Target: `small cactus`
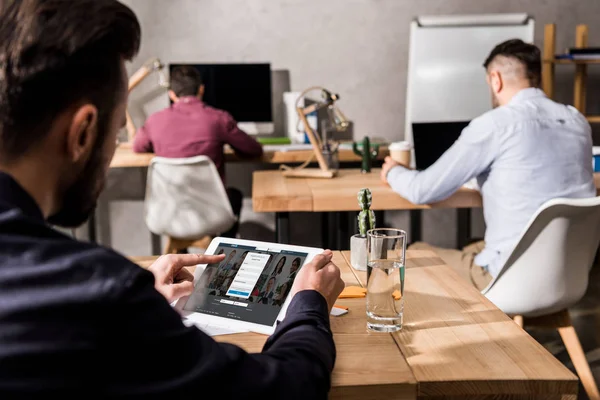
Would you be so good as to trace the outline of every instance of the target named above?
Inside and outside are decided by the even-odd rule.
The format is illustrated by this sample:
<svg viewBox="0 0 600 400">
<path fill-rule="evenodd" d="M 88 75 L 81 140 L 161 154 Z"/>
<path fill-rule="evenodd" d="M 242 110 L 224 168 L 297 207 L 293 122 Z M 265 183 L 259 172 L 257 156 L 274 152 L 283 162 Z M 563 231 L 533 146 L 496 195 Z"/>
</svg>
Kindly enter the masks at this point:
<svg viewBox="0 0 600 400">
<path fill-rule="evenodd" d="M 367 231 L 375 228 L 375 223 L 376 223 L 374 210 L 369 210 L 372 202 L 372 193 L 368 188 L 364 188 L 359 191 L 357 196 L 359 205 L 361 209 L 358 215 L 359 234 L 366 237 Z"/>
<path fill-rule="evenodd" d="M 369 137 L 365 137 L 363 140 L 362 151 L 358 150 L 358 146 L 356 142 L 353 142 L 353 152 L 358 156 L 362 157 L 362 167 L 361 169 L 363 173 L 371 173 L 371 168 L 372 162 L 377 156 L 379 152 L 379 145 L 375 144 L 376 145 L 371 146 Z"/>
</svg>

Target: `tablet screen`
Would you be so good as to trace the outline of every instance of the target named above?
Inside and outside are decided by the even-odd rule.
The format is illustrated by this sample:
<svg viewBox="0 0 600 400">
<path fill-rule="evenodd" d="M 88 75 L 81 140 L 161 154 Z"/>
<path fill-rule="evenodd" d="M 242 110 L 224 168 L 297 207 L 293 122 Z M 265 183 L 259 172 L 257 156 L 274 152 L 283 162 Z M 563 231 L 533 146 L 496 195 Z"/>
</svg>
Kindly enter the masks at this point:
<svg viewBox="0 0 600 400">
<path fill-rule="evenodd" d="M 277 317 L 290 291 L 294 278 L 307 257 L 306 253 L 221 243 L 217 248 L 215 254 L 225 254 L 225 258 L 221 263 L 208 265 L 196 284 L 193 294 L 189 297 L 183 309 L 189 311 L 271 326 L 275 323 Z"/>
</svg>

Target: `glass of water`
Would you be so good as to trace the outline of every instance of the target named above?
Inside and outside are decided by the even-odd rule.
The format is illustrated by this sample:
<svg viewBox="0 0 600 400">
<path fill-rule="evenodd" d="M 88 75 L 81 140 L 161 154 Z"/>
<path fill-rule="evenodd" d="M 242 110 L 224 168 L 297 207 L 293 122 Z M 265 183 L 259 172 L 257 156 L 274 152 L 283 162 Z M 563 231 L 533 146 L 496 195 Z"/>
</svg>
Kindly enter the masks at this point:
<svg viewBox="0 0 600 400">
<path fill-rule="evenodd" d="M 367 231 L 367 238 L 367 325 L 368 330 L 380 332 L 394 332 L 402 329 L 403 315 L 403 306 L 406 242 L 406 232 L 396 229 L 381 228 Z"/>
</svg>

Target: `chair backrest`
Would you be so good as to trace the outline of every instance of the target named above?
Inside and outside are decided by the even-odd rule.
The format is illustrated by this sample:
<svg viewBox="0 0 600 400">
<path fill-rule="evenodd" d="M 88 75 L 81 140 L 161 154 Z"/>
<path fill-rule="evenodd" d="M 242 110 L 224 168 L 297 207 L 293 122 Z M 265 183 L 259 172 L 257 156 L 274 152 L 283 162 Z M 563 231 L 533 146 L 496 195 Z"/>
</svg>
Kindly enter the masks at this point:
<svg viewBox="0 0 600 400">
<path fill-rule="evenodd" d="M 498 275 L 482 293 L 507 314 L 512 315 L 536 316 L 549 314 L 571 306 L 582 298 L 588 286 L 588 278 L 600 240 L 600 197 L 581 199 L 553 199 L 542 205 L 532 219 Z"/>
<path fill-rule="evenodd" d="M 217 170 L 211 159 L 206 156 L 195 156 L 197 157 L 176 159 L 159 157 L 153 157 L 148 169 L 145 205 L 145 220 L 150 231 L 154 233 L 180 239 L 198 239 L 208 235 L 214 235 L 222 233 L 232 227 L 236 220 L 231 207 L 227 194 Z"/>
</svg>

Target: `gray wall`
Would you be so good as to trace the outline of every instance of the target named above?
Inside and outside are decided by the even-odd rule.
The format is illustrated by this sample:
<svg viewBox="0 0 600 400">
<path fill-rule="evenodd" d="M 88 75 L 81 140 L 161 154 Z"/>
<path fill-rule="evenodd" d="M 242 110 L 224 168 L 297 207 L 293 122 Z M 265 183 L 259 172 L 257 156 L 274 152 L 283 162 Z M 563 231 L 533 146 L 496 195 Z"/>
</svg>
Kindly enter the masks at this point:
<svg viewBox="0 0 600 400">
<path fill-rule="evenodd" d="M 407 60 L 410 22 L 416 15 L 435 14 L 513 12 L 527 12 L 536 19 L 536 44 L 542 45 L 544 23 L 557 22 L 557 45 L 560 50 L 573 44 L 576 23 L 584 23 L 590 26 L 590 45 L 600 45 L 600 28 L 597 23 L 600 13 L 600 0 L 302 0 L 122 0 L 135 11 L 142 23 L 143 34 L 141 54 L 128 68 L 133 73 L 147 58 L 158 57 L 164 62 L 269 62 L 284 80 L 275 82 L 282 89 L 301 90 L 310 85 L 323 85 L 340 93 L 342 99 L 339 105 L 354 123 L 354 132 L 356 139 L 366 135 L 393 140 L 403 138 Z M 149 235 L 143 222 L 143 171 L 112 171 L 109 187 L 99 210 L 101 236 L 106 243 L 130 255 L 149 254 Z M 167 100 L 163 92 L 156 89 L 156 77 L 150 77 L 131 94 L 130 108 L 134 119 L 139 126 L 148 114 L 166 105 Z M 455 242 L 454 212 L 445 210 L 425 213 L 424 239 L 439 245 L 453 246 Z M 568 65 L 557 68 L 557 98 L 564 102 L 572 102 L 573 70 Z M 249 193 L 250 170 L 260 166 L 228 166 L 229 180 Z M 269 232 L 259 226 L 271 223 L 271 215 L 251 215 L 251 206 L 247 204 L 245 216 L 256 222 L 248 234 L 263 236 Z M 599 86 L 597 76 L 592 72 L 588 99 L 590 112 L 600 113 L 600 100 L 592 89 Z M 388 213 L 389 223 L 406 228 L 408 219 L 404 213 Z M 482 234 L 483 226 L 480 218 L 474 218 L 475 234 Z M 299 232 L 295 232 L 294 239 L 299 242 L 311 241 Z M 277 106 L 282 100 L 274 97 Z M 124 197 L 126 202 L 115 201 Z"/>
</svg>

